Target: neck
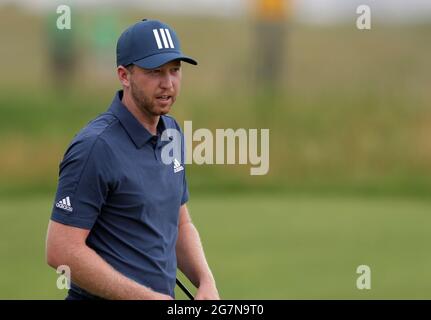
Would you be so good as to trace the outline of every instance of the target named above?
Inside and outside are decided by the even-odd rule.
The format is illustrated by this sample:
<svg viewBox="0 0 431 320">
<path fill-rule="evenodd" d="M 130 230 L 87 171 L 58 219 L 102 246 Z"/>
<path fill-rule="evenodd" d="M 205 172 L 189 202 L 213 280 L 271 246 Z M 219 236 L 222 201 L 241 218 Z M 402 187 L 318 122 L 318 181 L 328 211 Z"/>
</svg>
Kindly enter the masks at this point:
<svg viewBox="0 0 431 320">
<path fill-rule="evenodd" d="M 142 110 L 138 107 L 133 99 L 130 94 L 126 94 L 123 90 L 123 96 L 121 101 L 124 105 L 143 126 L 153 135 L 157 135 L 157 127 L 160 117 L 161 116 L 156 115 L 152 115 Z"/>
</svg>

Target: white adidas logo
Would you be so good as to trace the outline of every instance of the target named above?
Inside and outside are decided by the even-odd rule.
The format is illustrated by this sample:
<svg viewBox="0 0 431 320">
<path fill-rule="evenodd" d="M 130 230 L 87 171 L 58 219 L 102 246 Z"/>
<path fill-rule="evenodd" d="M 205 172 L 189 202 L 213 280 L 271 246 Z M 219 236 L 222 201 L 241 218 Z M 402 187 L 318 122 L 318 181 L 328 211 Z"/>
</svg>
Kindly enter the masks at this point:
<svg viewBox="0 0 431 320">
<path fill-rule="evenodd" d="M 184 170 L 184 168 L 177 159 L 174 159 L 174 173 L 180 172 L 180 171 Z"/>
<path fill-rule="evenodd" d="M 67 197 L 57 202 L 55 205 L 58 208 L 63 209 L 67 211 L 72 212 L 73 210 L 73 208 L 72 208 L 69 196 L 67 196 Z"/>
<path fill-rule="evenodd" d="M 156 41 L 157 43 L 158 49 L 162 49 L 164 48 L 166 49 L 173 48 L 171 49 L 175 48 L 170 34 L 169 29 L 165 28 L 160 28 L 159 30 L 155 29 L 153 29 L 153 33 Z M 160 40 L 159 32 L 161 36 L 161 38 Z M 163 45 L 161 40 L 162 39 L 163 41 Z"/>
</svg>

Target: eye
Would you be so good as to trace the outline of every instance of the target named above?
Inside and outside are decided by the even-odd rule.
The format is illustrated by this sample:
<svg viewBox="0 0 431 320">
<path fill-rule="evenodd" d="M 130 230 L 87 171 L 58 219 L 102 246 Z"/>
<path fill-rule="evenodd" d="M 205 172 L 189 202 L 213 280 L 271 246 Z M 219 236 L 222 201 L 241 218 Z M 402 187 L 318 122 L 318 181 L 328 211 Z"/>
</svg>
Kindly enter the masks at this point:
<svg viewBox="0 0 431 320">
<path fill-rule="evenodd" d="M 153 70 L 148 70 L 146 73 L 150 75 L 156 75 L 160 73 L 160 69 L 151 69 Z"/>
<path fill-rule="evenodd" d="M 171 70 L 175 73 L 176 73 L 180 71 L 180 67 L 175 67 Z"/>
</svg>

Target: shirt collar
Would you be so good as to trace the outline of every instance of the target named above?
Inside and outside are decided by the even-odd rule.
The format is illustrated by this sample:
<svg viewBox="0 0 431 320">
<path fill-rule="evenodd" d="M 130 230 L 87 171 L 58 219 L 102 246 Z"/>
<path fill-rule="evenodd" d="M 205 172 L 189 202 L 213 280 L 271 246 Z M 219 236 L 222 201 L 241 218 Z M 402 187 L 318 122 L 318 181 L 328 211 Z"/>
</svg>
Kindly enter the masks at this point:
<svg viewBox="0 0 431 320">
<path fill-rule="evenodd" d="M 153 136 L 134 116 L 121 101 L 123 94 L 123 90 L 119 90 L 116 94 L 111 104 L 109 111 L 113 113 L 118 119 L 136 146 L 138 148 L 142 148 L 145 144 L 150 142 Z M 163 114 L 160 118 L 157 128 L 158 134 L 158 140 L 160 140 L 160 136 L 163 131 L 167 128 L 165 120 Z"/>
</svg>

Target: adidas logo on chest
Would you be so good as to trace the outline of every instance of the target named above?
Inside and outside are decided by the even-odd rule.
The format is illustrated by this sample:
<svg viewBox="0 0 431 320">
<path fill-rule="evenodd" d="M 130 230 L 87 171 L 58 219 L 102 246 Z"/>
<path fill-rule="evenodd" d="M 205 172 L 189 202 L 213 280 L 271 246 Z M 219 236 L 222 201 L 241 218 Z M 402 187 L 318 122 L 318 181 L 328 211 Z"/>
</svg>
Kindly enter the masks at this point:
<svg viewBox="0 0 431 320">
<path fill-rule="evenodd" d="M 177 159 L 174 159 L 174 173 L 180 172 L 180 171 L 184 170 L 184 168 L 181 164 Z"/>
</svg>

